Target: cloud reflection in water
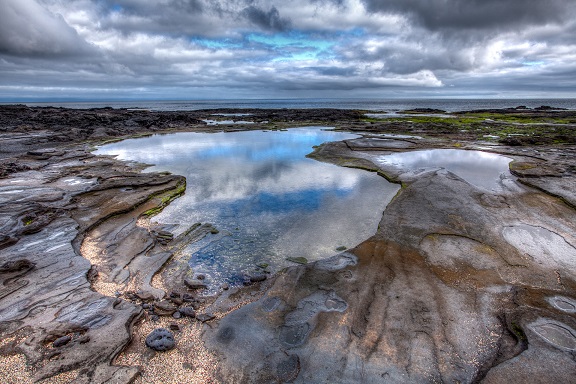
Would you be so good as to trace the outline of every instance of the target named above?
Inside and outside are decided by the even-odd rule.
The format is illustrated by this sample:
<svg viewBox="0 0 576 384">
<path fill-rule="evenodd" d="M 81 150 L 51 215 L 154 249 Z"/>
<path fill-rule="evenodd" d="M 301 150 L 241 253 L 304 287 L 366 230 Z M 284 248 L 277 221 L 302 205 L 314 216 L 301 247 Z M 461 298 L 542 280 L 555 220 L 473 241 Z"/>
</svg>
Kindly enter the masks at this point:
<svg viewBox="0 0 576 384">
<path fill-rule="evenodd" d="M 99 154 L 116 154 L 120 158 L 155 164 L 150 170 L 165 170 L 186 176 L 188 184 L 186 194 L 171 204 L 155 219 L 160 222 L 181 224 L 183 228 L 197 222 L 212 222 L 221 232 L 190 246 L 191 264 L 195 271 L 205 273 L 215 287 L 224 282 L 237 282 L 242 273 L 252 271 L 258 262 L 268 263 L 274 272 L 290 264 L 284 258 L 302 256 L 312 261 L 335 254 L 338 246 L 354 246 L 374 234 L 384 208 L 398 190 L 398 186 L 390 184 L 375 174 L 360 170 L 344 168 L 308 159 L 304 156 L 312 151 L 312 146 L 325 142 L 353 138 L 353 135 L 322 130 L 318 127 L 293 129 L 282 132 L 266 132 L 256 131 L 208 134 L 202 133 L 182 133 L 129 140 L 99 148 Z"/>
</svg>

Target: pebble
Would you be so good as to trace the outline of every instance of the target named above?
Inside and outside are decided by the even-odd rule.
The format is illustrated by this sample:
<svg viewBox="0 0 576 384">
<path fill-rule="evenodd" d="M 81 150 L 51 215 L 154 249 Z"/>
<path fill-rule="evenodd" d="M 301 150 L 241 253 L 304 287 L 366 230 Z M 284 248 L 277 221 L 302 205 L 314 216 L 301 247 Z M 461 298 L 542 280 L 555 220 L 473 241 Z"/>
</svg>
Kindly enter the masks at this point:
<svg viewBox="0 0 576 384">
<path fill-rule="evenodd" d="M 179 309 L 179 313 L 183 316 L 192 318 L 196 316 L 196 313 L 194 308 L 192 307 L 183 307 Z"/>
<path fill-rule="evenodd" d="M 184 302 L 182 298 L 177 297 L 175 298 L 170 298 L 170 301 L 176 305 L 178 305 L 178 306 L 183 304 L 183 302 Z"/>
<path fill-rule="evenodd" d="M 195 300 L 194 296 L 191 295 L 187 293 L 185 293 L 182 298 L 184 302 L 191 302 Z"/>
<path fill-rule="evenodd" d="M 176 319 L 180 319 L 182 316 L 183 315 L 179 312 L 177 311 L 173 313 L 172 316 L 172 317 Z"/>
</svg>

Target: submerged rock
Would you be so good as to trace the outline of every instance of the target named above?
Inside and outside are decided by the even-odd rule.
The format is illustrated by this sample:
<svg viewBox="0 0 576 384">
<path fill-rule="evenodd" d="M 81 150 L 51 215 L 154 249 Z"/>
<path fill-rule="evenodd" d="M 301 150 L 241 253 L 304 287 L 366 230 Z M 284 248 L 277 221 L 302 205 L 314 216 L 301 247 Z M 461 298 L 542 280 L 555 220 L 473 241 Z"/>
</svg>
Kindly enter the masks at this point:
<svg viewBox="0 0 576 384">
<path fill-rule="evenodd" d="M 253 274 L 249 276 L 250 282 L 254 283 L 255 282 L 261 282 L 266 280 L 267 279 L 267 275 L 262 273 L 257 273 L 259 274 Z"/>
<path fill-rule="evenodd" d="M 308 260 L 304 257 L 289 257 L 285 260 L 299 264 L 307 264 L 308 262 Z"/>
</svg>

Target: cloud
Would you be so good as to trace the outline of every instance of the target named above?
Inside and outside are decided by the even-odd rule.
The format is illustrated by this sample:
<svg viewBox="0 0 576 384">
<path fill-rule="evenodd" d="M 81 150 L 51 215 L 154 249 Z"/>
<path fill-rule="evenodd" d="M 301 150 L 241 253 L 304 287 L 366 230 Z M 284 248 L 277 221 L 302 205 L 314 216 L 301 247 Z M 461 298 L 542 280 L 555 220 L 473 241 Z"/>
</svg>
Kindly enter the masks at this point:
<svg viewBox="0 0 576 384">
<path fill-rule="evenodd" d="M 363 0 L 368 10 L 373 12 L 396 13 L 403 14 L 429 30 L 469 30 L 473 29 L 484 30 L 509 30 L 534 25 L 541 25 L 551 23 L 560 23 L 569 19 L 573 16 L 575 7 L 573 0 L 551 0 L 547 1 L 533 0 L 388 0 L 384 1 L 376 0 Z"/>
<path fill-rule="evenodd" d="M 267 12 L 261 9 L 254 6 L 249 6 L 242 11 L 242 13 L 249 21 L 265 30 L 274 31 L 283 31 L 287 29 L 290 25 L 290 21 L 287 19 L 281 18 L 278 10 L 274 6 Z"/>
<path fill-rule="evenodd" d="M 0 97 L 6 99 L 35 95 L 64 97 L 81 95 L 105 97 L 109 95 L 171 98 L 204 97 L 338 97 L 404 94 L 414 95 L 474 93 L 478 94 L 556 92 L 568 94 L 576 88 L 576 41 L 576 5 L 575 1 L 495 0 L 298 0 L 280 2 L 273 0 L 165 0 L 156 2 L 135 0 L 3 0 L 0 16 Z"/>
<path fill-rule="evenodd" d="M 94 49 L 82 39 L 73 28 L 69 26 L 61 16 L 50 12 L 33 0 L 3 0 L 2 9 L 0 13 L 0 54 L 5 54 L 23 56 L 32 56 L 55 57 L 76 56 L 88 53 Z"/>
</svg>

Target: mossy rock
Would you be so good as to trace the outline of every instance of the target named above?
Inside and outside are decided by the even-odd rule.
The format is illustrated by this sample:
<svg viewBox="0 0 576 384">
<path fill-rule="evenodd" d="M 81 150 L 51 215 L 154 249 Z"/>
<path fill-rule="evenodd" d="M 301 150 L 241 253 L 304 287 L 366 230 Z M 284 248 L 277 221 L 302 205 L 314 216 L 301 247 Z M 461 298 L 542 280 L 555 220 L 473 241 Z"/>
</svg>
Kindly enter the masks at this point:
<svg viewBox="0 0 576 384">
<path fill-rule="evenodd" d="M 295 263 L 304 265 L 308 263 L 308 260 L 304 257 L 289 257 L 285 259 L 289 261 Z"/>
</svg>

